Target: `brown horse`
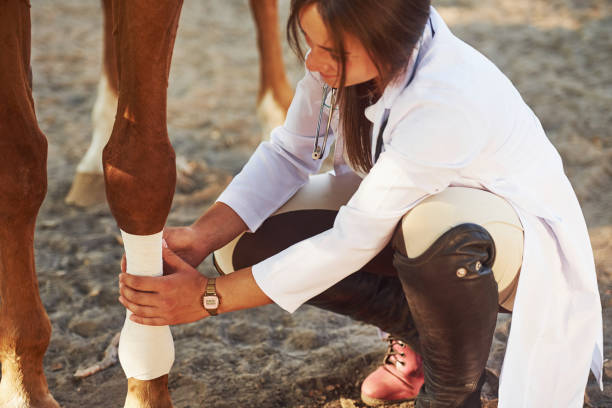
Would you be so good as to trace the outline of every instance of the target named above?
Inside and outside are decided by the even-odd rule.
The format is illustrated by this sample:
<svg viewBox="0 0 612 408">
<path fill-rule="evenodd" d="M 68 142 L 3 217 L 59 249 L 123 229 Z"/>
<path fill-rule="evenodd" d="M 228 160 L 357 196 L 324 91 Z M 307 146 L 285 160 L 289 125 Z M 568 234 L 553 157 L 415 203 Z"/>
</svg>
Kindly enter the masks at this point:
<svg viewBox="0 0 612 408">
<path fill-rule="evenodd" d="M 169 212 L 176 181 L 175 156 L 167 135 L 166 108 L 168 77 L 182 0 L 105 0 L 104 72 L 94 114 L 99 132 L 95 155 L 100 164 L 97 172 L 81 171 L 72 190 L 77 198 L 92 188 L 101 190 L 103 179 L 110 209 L 122 230 L 134 235 L 150 235 L 162 230 Z M 59 406 L 48 390 L 42 362 L 51 334 L 51 326 L 38 294 L 33 251 L 34 228 L 39 208 L 45 196 L 47 183 L 46 171 L 47 141 L 37 124 L 33 100 L 30 61 L 30 0 L 0 0 L 0 151 L 2 155 L 0 162 L 0 363 L 2 367 L 0 386 L 0 407 L 19 408 L 33 407 L 55 408 Z M 250 0 L 256 21 L 261 59 L 261 88 L 258 101 L 278 106 L 281 112 L 286 112 L 292 93 L 285 76 L 281 58 L 275 0 Z M 167 385 L 168 375 L 147 381 L 128 378 L 127 407 L 172 407 Z"/>
</svg>

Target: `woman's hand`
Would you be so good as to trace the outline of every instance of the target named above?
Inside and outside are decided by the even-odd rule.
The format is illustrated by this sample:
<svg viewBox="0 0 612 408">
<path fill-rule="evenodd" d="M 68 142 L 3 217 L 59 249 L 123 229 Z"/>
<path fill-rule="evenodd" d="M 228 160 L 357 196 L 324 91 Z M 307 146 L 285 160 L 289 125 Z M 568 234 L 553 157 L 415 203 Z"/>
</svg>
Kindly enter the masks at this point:
<svg viewBox="0 0 612 408">
<path fill-rule="evenodd" d="M 190 265 L 195 268 L 208 256 L 210 251 L 207 249 L 206 238 L 201 236 L 194 228 L 190 226 L 184 227 L 168 227 L 163 230 L 163 245 L 169 247 L 173 252 Z M 122 257 L 121 264 L 122 271 L 125 272 L 126 257 L 124 253 Z"/>
<path fill-rule="evenodd" d="M 206 238 L 198 234 L 197 230 L 190 226 L 185 227 L 169 227 L 164 229 L 163 234 L 163 238 L 170 249 L 183 260 L 193 267 L 197 267 L 209 254 Z"/>
<path fill-rule="evenodd" d="M 239 216 L 227 205 L 216 201 L 196 222 L 191 225 L 184 227 L 170 227 L 164 229 L 163 236 L 169 248 L 190 265 L 196 267 L 214 250 L 220 248 L 225 245 L 243 232 L 247 230 L 247 226 Z"/>
<path fill-rule="evenodd" d="M 150 277 L 131 275 L 126 273 L 124 261 L 122 264 L 122 272 L 119 277 L 120 287 L 120 294 L 119 301 L 134 314 L 129 318 L 137 323 L 156 326 L 177 324 L 193 322 L 208 316 L 207 312 L 202 307 L 201 298 L 205 290 L 207 279 L 169 248 L 164 247 L 162 253 L 164 264 L 164 276 Z"/>
</svg>

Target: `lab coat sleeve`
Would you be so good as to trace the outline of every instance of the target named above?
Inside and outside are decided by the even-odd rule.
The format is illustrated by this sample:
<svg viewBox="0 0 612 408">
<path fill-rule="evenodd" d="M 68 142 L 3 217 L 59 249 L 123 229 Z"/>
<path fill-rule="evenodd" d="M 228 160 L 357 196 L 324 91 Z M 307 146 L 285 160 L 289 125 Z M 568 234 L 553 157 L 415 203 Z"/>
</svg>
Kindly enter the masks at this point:
<svg viewBox="0 0 612 408">
<path fill-rule="evenodd" d="M 416 106 L 409 110 L 392 131 L 390 142 L 349 202 L 341 208 L 331 229 L 294 245 L 253 267 L 254 278 L 266 295 L 287 311 L 292 312 L 305 302 L 361 268 L 384 248 L 391 238 L 397 224 L 403 215 L 425 197 L 441 191 L 450 184 L 458 171 L 474 159 L 481 145 L 478 141 L 469 118 L 460 111 L 448 107 L 434 106 Z"/>
<path fill-rule="evenodd" d="M 217 200 L 230 206 L 242 219 L 247 225 L 250 231 L 254 232 L 271 214 L 288 200 L 308 179 L 309 175 L 318 172 L 323 160 L 312 160 L 312 154 L 322 94 L 322 84 L 316 74 L 307 72 L 304 78 L 299 82 L 284 125 L 273 130 L 269 141 L 261 143 L 241 171 L 233 180 Z M 331 129 L 324 157 L 328 155 L 334 139 Z M 324 124 L 327 120 L 327 112 L 323 118 Z"/>
</svg>

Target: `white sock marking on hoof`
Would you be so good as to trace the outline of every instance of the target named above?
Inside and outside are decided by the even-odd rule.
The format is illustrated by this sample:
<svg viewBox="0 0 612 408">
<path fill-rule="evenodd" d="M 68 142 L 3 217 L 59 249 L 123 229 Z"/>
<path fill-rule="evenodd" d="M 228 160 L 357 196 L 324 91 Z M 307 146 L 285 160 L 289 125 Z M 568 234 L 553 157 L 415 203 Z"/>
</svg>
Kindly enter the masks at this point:
<svg viewBox="0 0 612 408">
<path fill-rule="evenodd" d="M 263 136 L 262 140 L 269 140 L 270 134 L 273 129 L 284 124 L 286 114 L 285 110 L 277 102 L 274 98 L 272 90 L 268 90 L 264 95 L 257 107 L 257 114 L 262 128 Z"/>
<path fill-rule="evenodd" d="M 77 172 L 82 173 L 93 173 L 102 174 L 102 151 L 109 139 L 113 128 L 117 108 L 118 98 L 117 94 L 110 88 L 106 75 L 104 72 L 99 80 L 97 97 L 94 105 L 92 113 L 93 131 L 91 143 L 87 151 L 77 167 Z"/>
</svg>

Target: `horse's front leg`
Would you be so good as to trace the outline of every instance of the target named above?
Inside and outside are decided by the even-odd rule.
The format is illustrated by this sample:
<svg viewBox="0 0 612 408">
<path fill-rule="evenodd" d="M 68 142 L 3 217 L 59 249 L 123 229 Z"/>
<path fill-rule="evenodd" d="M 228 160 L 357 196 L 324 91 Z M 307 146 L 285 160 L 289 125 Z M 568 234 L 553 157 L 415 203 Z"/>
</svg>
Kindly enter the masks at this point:
<svg viewBox="0 0 612 408">
<path fill-rule="evenodd" d="M 39 208 L 45 196 L 47 183 L 46 172 L 47 141 L 37 125 L 31 90 L 30 65 L 30 16 L 29 3 L 19 0 L 3 1 L 0 7 L 0 162 L 0 363 L 2 367 L 2 377 L 0 383 L 0 408 L 58 408 L 57 404 L 49 392 L 43 370 L 43 356 L 49 343 L 51 326 L 40 299 L 35 271 L 33 244 L 35 222 Z"/>
<path fill-rule="evenodd" d="M 117 52 L 119 85 L 118 110 L 112 134 L 103 154 L 103 165 L 109 206 L 122 232 L 124 239 L 127 261 L 127 272 L 135 274 L 162 275 L 161 245 L 161 233 L 170 209 L 176 181 L 175 156 L 167 135 L 166 114 L 167 82 L 182 0 L 162 0 L 153 2 L 146 0 L 113 0 L 112 12 L 115 29 L 115 47 Z M 168 326 L 159 327 L 143 326 L 126 319 L 119 346 L 119 357 L 128 378 L 128 393 L 125 406 L 143 408 L 172 407 L 167 387 L 167 376 L 173 361 L 173 343 Z"/>
</svg>

